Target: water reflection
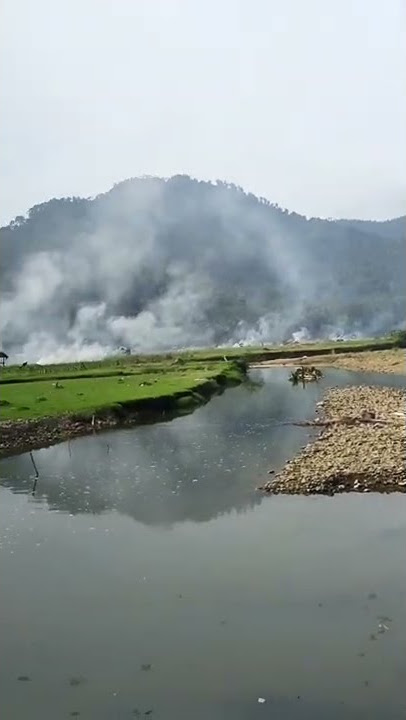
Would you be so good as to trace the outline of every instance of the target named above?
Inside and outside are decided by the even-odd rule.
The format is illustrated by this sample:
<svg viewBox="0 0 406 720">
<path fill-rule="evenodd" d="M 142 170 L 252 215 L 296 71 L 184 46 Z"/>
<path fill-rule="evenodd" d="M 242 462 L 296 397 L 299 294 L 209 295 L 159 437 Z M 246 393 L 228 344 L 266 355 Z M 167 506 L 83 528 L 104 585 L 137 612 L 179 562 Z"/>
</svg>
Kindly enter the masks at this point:
<svg viewBox="0 0 406 720">
<path fill-rule="evenodd" d="M 307 429 L 277 424 L 281 421 L 311 417 L 322 387 L 292 388 L 287 380 L 288 370 L 264 372 L 265 386 L 256 393 L 241 387 L 227 392 L 193 414 L 168 423 L 91 437 L 34 453 L 39 475 L 34 498 L 31 494 L 35 473 L 29 454 L 0 463 L 3 480 L 0 508 L 2 532 L 0 536 L 1 572 L 0 628 L 4 658 L 0 673 L 2 717 L 39 719 L 76 717 L 104 720 L 135 717 L 229 720 L 254 718 L 378 720 L 382 717 L 394 720 L 404 711 L 405 583 L 405 496 L 349 494 L 330 498 L 284 497 L 264 498 L 253 489 L 269 467 L 277 467 L 303 443 Z M 333 373 L 322 383 L 373 382 L 373 378 Z"/>
<path fill-rule="evenodd" d="M 192 414 L 164 423 L 108 433 L 80 439 L 35 452 L 35 463 L 40 476 L 37 483 L 30 453 L 5 460 L 0 464 L 1 483 L 16 493 L 30 493 L 35 489 L 34 502 L 46 502 L 50 508 L 73 514 L 84 513 L 100 513 L 115 510 L 145 524 L 168 526 L 186 520 L 201 522 L 232 511 L 243 512 L 263 501 L 263 496 L 255 490 L 270 468 L 277 470 L 308 440 L 309 428 L 282 425 L 285 421 L 307 419 L 314 416 L 314 407 L 327 385 L 356 383 L 389 382 L 387 377 L 330 370 L 320 383 L 295 388 L 288 382 L 289 368 L 276 368 L 271 370 L 252 372 L 252 379 L 263 386 L 249 385 L 229 390 Z M 388 379 L 394 385 L 404 384 L 404 378 Z"/>
</svg>

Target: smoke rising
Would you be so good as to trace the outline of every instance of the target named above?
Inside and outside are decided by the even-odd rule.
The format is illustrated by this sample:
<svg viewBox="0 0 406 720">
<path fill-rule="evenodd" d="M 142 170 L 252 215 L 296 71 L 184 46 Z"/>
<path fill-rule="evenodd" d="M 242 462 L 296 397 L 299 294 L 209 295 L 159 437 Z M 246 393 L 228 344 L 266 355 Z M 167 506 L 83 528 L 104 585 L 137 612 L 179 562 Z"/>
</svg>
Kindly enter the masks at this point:
<svg viewBox="0 0 406 720">
<path fill-rule="evenodd" d="M 334 334 L 388 331 L 400 323 L 404 289 L 398 270 L 405 252 L 396 237 L 385 243 L 375 231 L 373 242 L 363 227 L 306 219 L 283 210 L 225 183 L 203 183 L 181 175 L 166 181 L 155 177 L 126 181 L 92 200 L 72 199 L 54 200 L 31 209 L 27 217 L 2 230 L 2 283 L 1 334 L 3 347 L 17 362 L 22 359 L 41 363 L 100 358 L 126 345 L 134 352 L 148 352 L 223 344 L 280 342 L 289 338 L 306 339 Z"/>
</svg>

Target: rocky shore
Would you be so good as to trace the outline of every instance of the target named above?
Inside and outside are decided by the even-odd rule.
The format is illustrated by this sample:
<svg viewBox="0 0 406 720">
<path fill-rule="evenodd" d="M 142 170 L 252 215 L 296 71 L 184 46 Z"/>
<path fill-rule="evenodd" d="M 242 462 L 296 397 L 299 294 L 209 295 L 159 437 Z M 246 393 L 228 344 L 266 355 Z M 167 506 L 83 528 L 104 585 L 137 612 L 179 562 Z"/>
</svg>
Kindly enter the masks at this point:
<svg viewBox="0 0 406 720">
<path fill-rule="evenodd" d="M 92 424 L 92 419 L 58 418 L 49 418 L 33 420 L 3 421 L 0 426 L 0 458 L 15 454 L 45 447 L 82 435 L 89 434 L 98 430 L 108 429 L 115 426 L 118 422 L 113 418 L 95 419 Z"/>
<path fill-rule="evenodd" d="M 406 394 L 404 390 L 376 387 L 349 387 L 330 390 L 318 408 L 318 416 L 313 425 L 322 428 L 321 435 L 313 442 L 308 444 L 301 453 L 259 489 L 272 494 L 332 494 L 351 491 L 360 492 L 406 492 L 406 439 L 405 410 Z"/>
</svg>

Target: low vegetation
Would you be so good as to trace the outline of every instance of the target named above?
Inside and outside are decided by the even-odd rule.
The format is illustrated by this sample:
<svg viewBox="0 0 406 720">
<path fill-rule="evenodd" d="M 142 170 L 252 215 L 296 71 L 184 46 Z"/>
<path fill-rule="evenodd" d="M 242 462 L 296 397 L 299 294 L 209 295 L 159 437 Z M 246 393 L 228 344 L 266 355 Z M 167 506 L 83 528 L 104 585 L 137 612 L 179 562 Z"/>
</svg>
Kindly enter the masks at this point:
<svg viewBox="0 0 406 720">
<path fill-rule="evenodd" d="M 243 360 L 247 363 L 258 360 L 267 360 L 316 355 L 331 353 L 356 352 L 390 349 L 396 347 L 403 347 L 400 342 L 406 342 L 406 331 L 399 331 L 385 337 L 340 341 L 330 341 L 299 343 L 288 343 L 283 346 L 279 345 L 231 347 L 219 347 L 153 355 L 133 355 L 118 357 L 111 357 L 96 361 L 75 362 L 45 365 L 34 364 L 12 365 L 0 367 L 0 383 L 10 383 L 45 380 L 43 379 L 56 380 L 68 378 L 83 378 L 132 375 L 141 373 L 152 374 L 175 372 L 181 369 L 201 369 L 201 363 L 218 362 L 222 363 L 226 360 Z"/>
<path fill-rule="evenodd" d="M 395 346 L 399 348 L 406 348 L 406 330 L 399 330 L 392 333 L 391 337 L 393 340 Z"/>
<path fill-rule="evenodd" d="M 161 360 L 153 365 L 148 363 L 125 364 L 117 367 L 114 361 L 99 363 L 90 363 L 85 371 L 82 363 L 59 366 L 50 366 L 40 371 L 34 367 L 22 368 L 18 376 L 19 369 L 10 368 L 2 374 L 0 409 L 0 420 L 23 420 L 65 415 L 87 415 L 98 414 L 112 410 L 125 412 L 125 407 L 141 400 L 145 406 L 149 401 L 156 403 L 159 398 L 173 397 L 182 405 L 198 404 L 210 389 L 217 390 L 219 385 L 241 380 L 241 371 L 237 364 L 233 363 L 166 363 Z"/>
<path fill-rule="evenodd" d="M 1 398 L 0 403 L 0 420 L 24 420 L 65 415 L 92 414 L 119 408 L 141 400 L 145 405 L 149 400 L 156 402 L 158 398 L 178 397 L 183 405 L 196 403 L 200 392 L 212 381 L 223 383 L 240 380 L 249 362 L 325 354 L 374 350 L 397 347 L 399 342 L 399 333 L 386 338 L 336 342 L 297 344 L 274 347 L 245 347 L 219 348 L 146 356 L 128 356 L 108 358 L 99 361 L 67 363 L 43 366 L 39 365 L 5 366 L 0 371 Z"/>
<path fill-rule="evenodd" d="M 384 353 L 372 352 L 384 348 L 391 348 L 385 352 L 401 353 L 396 344 L 399 339 L 391 337 L 383 339 L 332 343 L 293 344 L 281 347 L 220 348 L 150 356 L 126 356 L 110 358 L 94 362 L 81 362 L 42 366 L 24 363 L 20 366 L 2 367 L 0 371 L 0 418 L 1 424 L 0 457 L 50 445 L 98 430 L 104 430 L 123 425 L 130 425 L 170 418 L 179 413 L 188 413 L 225 387 L 246 380 L 246 370 L 250 363 L 267 360 L 271 364 L 281 359 L 301 357 L 300 364 L 317 360 L 316 355 L 329 359 L 349 356 L 349 350 L 354 358 L 360 354 L 377 356 Z"/>
</svg>

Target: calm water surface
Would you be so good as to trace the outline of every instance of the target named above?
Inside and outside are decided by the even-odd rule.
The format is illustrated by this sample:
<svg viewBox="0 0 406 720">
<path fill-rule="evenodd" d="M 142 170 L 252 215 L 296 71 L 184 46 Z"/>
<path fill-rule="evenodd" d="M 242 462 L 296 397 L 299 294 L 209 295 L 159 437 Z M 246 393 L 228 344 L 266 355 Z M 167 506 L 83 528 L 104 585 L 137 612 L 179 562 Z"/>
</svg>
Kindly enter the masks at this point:
<svg viewBox="0 0 406 720">
<path fill-rule="evenodd" d="M 309 428 L 281 425 L 284 421 L 311 418 L 325 385 L 371 383 L 404 386 L 404 378 L 329 370 L 320 384 L 293 388 L 287 381 L 287 368 L 252 373 L 263 386 L 233 388 L 190 415 L 165 423 L 84 438 L 33 453 L 40 475 L 33 495 L 34 471 L 29 454 L 0 462 L 0 570 L 0 630 L 1 636 L 0 711 L 2 720 L 47 720 L 71 717 L 98 719 L 155 718 L 235 719 L 392 720 L 406 717 L 405 681 L 406 677 L 406 495 L 349 495 L 330 498 L 266 497 L 256 491 L 270 468 L 277 470 L 309 440 Z"/>
</svg>

